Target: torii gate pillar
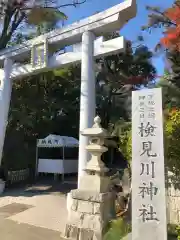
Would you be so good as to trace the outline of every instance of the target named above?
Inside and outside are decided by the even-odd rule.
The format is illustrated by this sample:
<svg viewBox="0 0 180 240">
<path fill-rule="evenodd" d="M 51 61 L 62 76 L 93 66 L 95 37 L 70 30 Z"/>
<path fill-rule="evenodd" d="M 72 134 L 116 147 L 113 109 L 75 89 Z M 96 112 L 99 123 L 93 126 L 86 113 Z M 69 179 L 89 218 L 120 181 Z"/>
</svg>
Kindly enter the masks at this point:
<svg viewBox="0 0 180 240">
<path fill-rule="evenodd" d="M 4 74 L 0 84 L 0 93 L 1 91 L 0 98 L 0 110 L 1 108 L 0 117 L 0 165 L 1 167 L 2 155 L 3 149 L 7 123 L 8 119 L 9 107 L 11 98 L 12 84 L 12 80 L 10 77 L 12 70 L 13 65 L 13 61 L 11 59 L 7 58 L 4 61 Z"/>
<path fill-rule="evenodd" d="M 83 33 L 82 38 L 82 47 L 81 70 L 81 82 L 80 105 L 80 128 L 79 135 L 80 133 L 79 140 L 79 155 L 78 178 L 78 187 L 79 185 L 79 180 L 82 175 L 85 168 L 88 160 L 89 160 L 89 154 L 86 149 L 86 147 L 88 144 L 88 137 L 84 136 L 81 135 L 82 131 L 87 128 L 90 128 L 93 124 L 94 119 L 95 117 L 96 107 L 95 98 L 96 100 L 95 80 L 94 57 L 94 44 L 95 36 L 92 32 L 88 31 Z"/>
</svg>

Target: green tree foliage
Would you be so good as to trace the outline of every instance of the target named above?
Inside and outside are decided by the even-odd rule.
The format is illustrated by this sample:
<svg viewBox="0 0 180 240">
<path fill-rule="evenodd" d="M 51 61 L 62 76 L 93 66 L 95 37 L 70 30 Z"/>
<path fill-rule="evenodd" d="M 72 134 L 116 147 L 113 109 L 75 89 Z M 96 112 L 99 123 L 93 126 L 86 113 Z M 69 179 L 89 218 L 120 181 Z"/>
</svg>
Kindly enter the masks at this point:
<svg viewBox="0 0 180 240">
<path fill-rule="evenodd" d="M 106 234 L 105 235 L 103 239 L 104 240 L 120 240 L 124 238 L 129 232 L 130 234 L 131 229 L 130 225 L 126 223 L 124 219 L 122 218 L 118 218 L 120 219 L 114 220 L 110 223 L 110 227 Z"/>
<path fill-rule="evenodd" d="M 179 89 L 180 89 L 180 79 L 179 81 L 180 77 L 180 55 L 178 51 L 175 51 L 169 50 L 166 55 L 167 55 L 167 57 L 171 65 L 171 73 L 172 77 L 168 80 L 173 83 L 173 85 Z"/>
<path fill-rule="evenodd" d="M 175 109 L 173 109 L 166 114 L 165 131 L 165 155 L 166 165 L 168 168 L 168 170 L 174 174 L 175 179 L 180 176 L 180 165 L 179 161 L 180 147 L 180 143 L 179 145 L 180 139 L 180 111 Z"/>
<path fill-rule="evenodd" d="M 180 107 L 180 90 L 174 82 L 173 84 L 173 79 L 170 78 L 174 77 L 167 71 L 166 72 L 165 70 L 164 75 L 155 85 L 155 87 L 160 87 L 162 88 L 163 98 L 163 108 L 165 109 L 169 109 L 169 110 L 173 108 L 174 107 Z"/>
<path fill-rule="evenodd" d="M 180 240 L 180 226 L 177 226 L 176 230 L 177 236 L 177 240 Z"/>
<path fill-rule="evenodd" d="M 141 46 L 133 50 L 132 42 L 128 41 L 125 52 L 116 55 L 110 56 L 100 59 L 98 59 L 97 64 L 99 68 L 97 75 L 97 110 L 103 120 L 102 124 L 107 129 L 110 123 L 114 123 L 120 119 L 120 117 L 124 118 L 127 122 L 131 117 L 131 107 L 131 91 L 137 89 L 142 86 L 146 86 L 151 82 L 153 82 L 156 74 L 156 68 L 151 64 L 152 54 L 146 46 Z M 116 33 L 109 37 L 110 38 L 116 37 L 120 34 Z"/>
<path fill-rule="evenodd" d="M 119 146 L 120 150 L 129 163 L 131 163 L 131 139 L 132 141 L 131 134 L 131 122 L 126 122 L 122 119 L 121 119 L 115 123 L 114 131 L 113 131 L 112 135 L 118 136 L 119 138 Z"/>
<path fill-rule="evenodd" d="M 34 165 L 35 155 L 36 139 L 45 137 L 51 133 L 70 136 L 78 137 L 79 119 L 79 108 L 80 86 L 80 79 L 79 75 L 80 71 L 79 67 L 71 67 L 73 68 L 64 69 L 56 71 L 55 74 L 52 72 L 42 74 L 24 79 L 20 79 L 14 82 L 7 130 L 4 151 L 4 158 L 3 158 L 6 168 L 18 169 L 29 166 L 28 164 Z"/>
</svg>

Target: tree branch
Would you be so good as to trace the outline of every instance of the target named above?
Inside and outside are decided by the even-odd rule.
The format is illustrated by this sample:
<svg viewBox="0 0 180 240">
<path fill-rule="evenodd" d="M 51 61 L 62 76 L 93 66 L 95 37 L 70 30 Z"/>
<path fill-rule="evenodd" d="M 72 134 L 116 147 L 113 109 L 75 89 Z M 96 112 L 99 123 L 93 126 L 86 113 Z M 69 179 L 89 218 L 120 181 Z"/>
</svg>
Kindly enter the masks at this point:
<svg viewBox="0 0 180 240">
<path fill-rule="evenodd" d="M 18 10 L 16 10 L 14 14 L 14 19 L 12 23 L 11 29 L 13 29 L 15 26 L 17 20 L 18 14 Z M 8 31 L 11 32 L 13 30 Z M 9 25 L 9 27 L 10 27 L 10 26 Z"/>
<path fill-rule="evenodd" d="M 177 26 L 175 22 L 171 21 L 171 19 L 169 19 L 166 15 L 166 11 L 161 11 L 157 8 L 152 8 L 154 7 L 147 6 L 146 8 L 147 10 L 152 12 L 153 13 L 149 15 L 149 19 L 157 18 L 158 19 L 154 22 L 153 20 L 151 24 L 149 20 L 148 26 L 144 26 L 143 25 L 142 30 L 152 29 L 150 28 L 157 27 L 162 27 L 163 25 L 174 26 L 176 27 Z M 158 18 L 159 16 L 159 20 Z"/>
<path fill-rule="evenodd" d="M 60 5 L 56 7 L 46 6 L 36 6 L 39 8 L 52 9 L 57 9 L 58 11 L 59 8 L 70 7 L 68 6 L 78 7 L 76 6 L 81 5 L 85 3 L 87 1 L 85 0 L 81 1 L 83 2 L 76 3 L 72 3 Z M 28 11 L 26 10 L 31 10 L 35 7 L 36 7 L 35 5 L 34 7 L 28 8 L 22 8 L 19 10 Z"/>
<path fill-rule="evenodd" d="M 19 18 L 20 19 L 17 19 L 18 17 L 18 12 L 16 12 L 14 20 L 12 23 L 12 25 L 11 29 L 8 34 L 9 37 L 11 37 L 11 36 L 15 30 L 16 30 L 19 25 L 23 20 L 25 17 L 25 13 L 22 13 L 20 17 Z"/>
<path fill-rule="evenodd" d="M 168 23 L 168 24 L 176 26 L 176 24 L 169 19 L 166 15 L 165 12 L 159 11 L 161 10 L 159 10 L 157 9 L 153 11 L 157 13 L 160 15 L 166 19 L 166 20 L 163 21 L 162 19 L 162 23 Z"/>
<path fill-rule="evenodd" d="M 6 45 L 7 33 L 10 23 L 12 17 L 14 13 L 15 12 L 9 9 L 7 9 L 5 15 L 3 24 L 3 28 L 2 32 L 0 36 L 0 49 L 3 49 Z"/>
</svg>

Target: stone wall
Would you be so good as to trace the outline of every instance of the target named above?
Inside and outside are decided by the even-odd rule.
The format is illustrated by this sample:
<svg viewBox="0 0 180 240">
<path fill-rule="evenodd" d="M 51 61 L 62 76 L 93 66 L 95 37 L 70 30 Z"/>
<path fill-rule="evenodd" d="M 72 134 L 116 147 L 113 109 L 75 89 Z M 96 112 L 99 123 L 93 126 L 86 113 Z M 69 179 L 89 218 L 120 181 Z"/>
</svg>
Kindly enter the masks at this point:
<svg viewBox="0 0 180 240">
<path fill-rule="evenodd" d="M 173 224 L 180 224 L 180 183 L 176 184 L 176 187 L 174 187 L 174 184 L 172 184 L 170 179 L 172 175 L 171 173 L 168 173 L 168 178 L 166 177 L 167 184 L 166 195 L 167 214 L 167 219 L 168 223 Z"/>
<path fill-rule="evenodd" d="M 176 189 L 172 186 L 171 186 L 166 190 L 167 196 L 166 200 L 167 202 L 167 219 L 168 223 L 173 224 L 180 224 L 180 190 L 178 189 Z"/>
</svg>

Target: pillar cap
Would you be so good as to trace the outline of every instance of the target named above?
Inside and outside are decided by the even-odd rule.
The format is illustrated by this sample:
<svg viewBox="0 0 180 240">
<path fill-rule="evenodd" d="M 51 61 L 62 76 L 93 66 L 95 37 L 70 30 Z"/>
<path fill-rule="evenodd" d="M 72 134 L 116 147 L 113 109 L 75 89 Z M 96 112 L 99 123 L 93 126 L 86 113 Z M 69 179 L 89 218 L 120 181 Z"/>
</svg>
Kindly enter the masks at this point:
<svg viewBox="0 0 180 240">
<path fill-rule="evenodd" d="M 94 119 L 94 123 L 92 127 L 93 128 L 88 128 L 83 130 L 81 133 L 83 136 L 95 137 L 99 137 L 108 138 L 109 135 L 108 134 L 107 130 L 103 128 L 102 128 L 101 124 L 101 120 L 99 116 L 96 116 Z"/>
</svg>

